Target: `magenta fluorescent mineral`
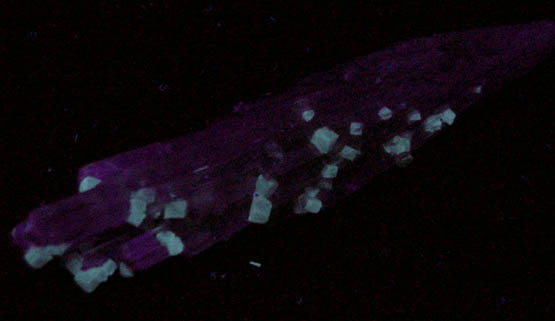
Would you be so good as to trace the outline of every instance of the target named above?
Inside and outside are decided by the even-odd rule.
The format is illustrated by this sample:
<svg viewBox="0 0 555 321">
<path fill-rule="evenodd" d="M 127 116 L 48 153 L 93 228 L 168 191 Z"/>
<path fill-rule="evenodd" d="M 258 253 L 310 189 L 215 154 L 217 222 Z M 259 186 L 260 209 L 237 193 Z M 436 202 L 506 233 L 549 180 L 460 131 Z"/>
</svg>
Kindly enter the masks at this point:
<svg viewBox="0 0 555 321">
<path fill-rule="evenodd" d="M 494 92 L 509 80 L 526 72 L 553 51 L 555 28 L 551 22 L 491 28 L 444 34 L 405 42 L 389 49 L 360 58 L 329 71 L 309 76 L 283 95 L 267 97 L 238 110 L 235 115 L 195 134 L 129 151 L 84 166 L 79 173 L 78 193 L 54 203 L 36 208 L 12 232 L 13 242 L 22 249 L 27 264 L 38 269 L 55 257 L 61 257 L 83 291 L 91 292 L 119 268 L 122 277 L 131 277 L 135 271 L 144 270 L 169 257 L 179 255 L 190 257 L 239 231 L 249 224 L 264 224 L 278 211 L 284 217 L 307 213 L 317 213 L 338 198 L 353 192 L 377 174 L 396 164 L 406 164 L 411 158 L 411 151 L 420 146 L 430 137 L 455 121 L 456 116 L 489 92 Z"/>
</svg>

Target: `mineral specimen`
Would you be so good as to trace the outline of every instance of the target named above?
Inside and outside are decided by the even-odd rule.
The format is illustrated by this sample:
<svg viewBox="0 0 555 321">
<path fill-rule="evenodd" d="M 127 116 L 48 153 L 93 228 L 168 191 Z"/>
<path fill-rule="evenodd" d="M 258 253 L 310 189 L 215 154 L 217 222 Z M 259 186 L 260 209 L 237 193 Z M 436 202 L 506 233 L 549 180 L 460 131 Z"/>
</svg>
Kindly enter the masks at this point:
<svg viewBox="0 0 555 321">
<path fill-rule="evenodd" d="M 54 257 L 62 257 L 78 285 L 86 292 L 91 292 L 119 268 L 122 277 L 128 277 L 176 254 L 190 257 L 229 237 L 250 224 L 264 224 L 277 215 L 285 217 L 318 212 L 367 183 L 376 175 L 397 164 L 404 164 L 411 159 L 411 152 L 448 125 L 452 125 L 457 115 L 474 104 L 483 96 L 496 91 L 508 81 L 528 71 L 543 58 L 552 53 L 555 36 L 555 27 L 550 21 L 531 24 L 489 28 L 444 34 L 403 42 L 389 49 L 360 58 L 327 72 L 311 75 L 283 94 L 269 97 L 240 108 L 235 115 L 195 134 L 125 152 L 83 167 L 78 174 L 78 193 L 54 203 L 38 207 L 12 231 L 13 242 L 24 251 L 24 258 L 31 267 L 40 268 Z"/>
</svg>

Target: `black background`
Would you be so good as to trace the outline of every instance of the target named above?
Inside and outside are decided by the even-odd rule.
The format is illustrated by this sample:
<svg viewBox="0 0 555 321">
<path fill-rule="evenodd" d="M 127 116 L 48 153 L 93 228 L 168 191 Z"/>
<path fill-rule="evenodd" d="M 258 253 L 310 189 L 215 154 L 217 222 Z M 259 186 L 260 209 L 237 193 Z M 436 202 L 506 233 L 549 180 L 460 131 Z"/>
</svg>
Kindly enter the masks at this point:
<svg viewBox="0 0 555 321">
<path fill-rule="evenodd" d="M 188 134 L 232 113 L 235 103 L 253 100 L 268 92 L 280 93 L 303 77 L 402 41 L 448 31 L 530 22 L 554 17 L 549 0 L 532 6 L 523 1 L 182 1 L 93 2 L 23 1 L 12 7 L 3 1 L 1 9 L 3 71 L 1 111 L 3 144 L 2 189 L 6 199 L 2 204 L 2 278 L 0 319 L 79 320 L 131 319 L 136 320 L 344 320 L 402 320 L 553 319 L 555 274 L 552 213 L 553 207 L 546 186 L 553 178 L 550 168 L 553 164 L 553 58 L 496 94 L 487 97 L 414 155 L 416 160 L 408 168 L 390 170 L 348 199 L 313 216 L 307 216 L 275 226 L 250 227 L 232 239 L 188 260 L 176 257 L 128 280 L 114 277 L 87 296 L 72 282 L 70 274 L 54 262 L 36 272 L 24 265 L 21 252 L 9 243 L 8 232 L 34 208 L 76 193 L 76 173 L 80 166 L 136 147 Z M 251 260 L 263 263 L 260 269 L 247 264 Z"/>
</svg>

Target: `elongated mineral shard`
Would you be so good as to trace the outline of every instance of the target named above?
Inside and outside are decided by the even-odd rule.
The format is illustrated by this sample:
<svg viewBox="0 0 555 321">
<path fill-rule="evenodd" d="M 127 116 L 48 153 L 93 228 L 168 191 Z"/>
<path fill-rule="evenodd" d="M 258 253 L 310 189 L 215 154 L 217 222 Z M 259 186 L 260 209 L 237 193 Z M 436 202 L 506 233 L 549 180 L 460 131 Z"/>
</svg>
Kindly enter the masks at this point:
<svg viewBox="0 0 555 321">
<path fill-rule="evenodd" d="M 426 119 L 423 125 L 426 132 L 432 133 L 441 130 L 443 124 L 441 115 L 440 114 L 436 114 L 428 117 Z"/>
<path fill-rule="evenodd" d="M 304 208 L 307 212 L 314 213 L 318 213 L 322 207 L 322 201 L 316 198 L 308 198 L 304 207 Z"/>
<path fill-rule="evenodd" d="M 251 261 L 249 263 L 254 266 L 260 268 L 261 266 L 261 264 L 257 262 Z"/>
<path fill-rule="evenodd" d="M 77 282 L 85 291 L 90 292 L 112 275 L 118 263 L 122 277 L 146 269 L 177 254 L 192 257 L 253 223 L 260 224 L 267 222 L 273 209 L 283 218 L 297 217 L 301 213 L 318 213 L 326 205 L 349 195 L 395 164 L 389 159 L 401 164 L 411 159 L 410 152 L 420 147 L 444 125 L 452 124 L 456 116 L 484 98 L 473 90 L 477 80 L 492 94 L 513 78 L 524 74 L 543 59 L 553 54 L 555 40 L 555 27 L 551 21 L 524 25 L 490 28 L 444 34 L 408 41 L 339 66 L 328 72 L 314 74 L 302 80 L 291 90 L 244 105 L 241 111 L 201 131 L 165 142 L 156 143 L 88 164 L 78 171 L 78 194 L 33 209 L 25 220 L 12 229 L 11 236 L 30 266 L 39 268 L 59 254 Z M 353 154 L 345 146 L 358 151 L 355 163 L 347 161 Z M 419 114 L 406 113 L 407 106 L 417 106 Z M 375 102 L 390 106 L 377 112 Z M 309 114 L 301 115 L 309 108 L 315 112 L 312 119 Z M 340 166 L 342 179 L 334 179 Z M 397 119 L 392 115 L 402 115 L 409 119 Z"/>
</svg>

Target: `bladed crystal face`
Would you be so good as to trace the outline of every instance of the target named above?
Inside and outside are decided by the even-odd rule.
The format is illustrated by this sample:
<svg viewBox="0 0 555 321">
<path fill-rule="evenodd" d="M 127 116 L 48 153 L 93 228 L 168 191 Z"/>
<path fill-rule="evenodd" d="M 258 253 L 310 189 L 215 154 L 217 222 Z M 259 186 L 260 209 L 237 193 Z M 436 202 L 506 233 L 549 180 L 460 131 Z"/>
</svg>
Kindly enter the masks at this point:
<svg viewBox="0 0 555 321">
<path fill-rule="evenodd" d="M 335 194 L 348 195 L 367 183 L 376 175 L 395 165 L 405 166 L 412 158 L 411 153 L 432 137 L 454 123 L 457 116 L 489 93 L 497 90 L 512 78 L 528 71 L 554 48 L 555 26 L 548 21 L 533 24 L 490 28 L 444 34 L 408 41 L 342 65 L 330 71 L 309 76 L 289 91 L 276 96 L 269 96 L 241 108 L 241 115 L 231 116 L 202 131 L 166 142 L 156 143 L 86 165 L 78 172 L 78 193 L 59 201 L 36 208 L 11 232 L 13 242 L 22 249 L 25 261 L 33 268 L 40 268 L 56 257 L 61 258 L 79 286 L 86 292 L 92 292 L 118 270 L 121 276 L 127 278 L 172 256 L 191 257 L 234 234 L 250 224 L 265 224 L 277 216 L 317 215 L 336 200 Z M 260 268 L 260 263 L 250 262 Z"/>
</svg>

